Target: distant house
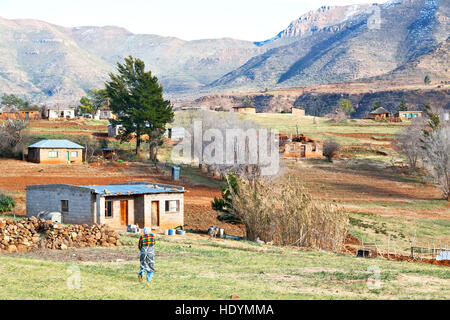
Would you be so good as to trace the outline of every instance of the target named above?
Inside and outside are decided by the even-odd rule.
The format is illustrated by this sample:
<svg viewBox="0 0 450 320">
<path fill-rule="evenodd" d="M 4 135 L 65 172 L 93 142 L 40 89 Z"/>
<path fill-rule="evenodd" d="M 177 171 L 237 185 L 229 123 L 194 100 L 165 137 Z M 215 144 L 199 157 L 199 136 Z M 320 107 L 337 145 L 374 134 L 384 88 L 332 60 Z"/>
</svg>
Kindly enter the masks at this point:
<svg viewBox="0 0 450 320">
<path fill-rule="evenodd" d="M 41 163 L 58 164 L 83 163 L 83 151 L 84 147 L 73 142 L 66 140 L 42 140 L 28 147 L 28 156 L 27 160 L 30 162 Z"/>
<path fill-rule="evenodd" d="M 94 119 L 101 120 L 115 119 L 117 118 L 110 108 L 108 107 L 103 107 L 98 110 L 94 117 Z"/>
<path fill-rule="evenodd" d="M 20 119 L 20 116 L 19 111 L 16 107 L 7 105 L 6 106 L 0 107 L 0 119 L 9 119 L 16 120 Z"/>
<path fill-rule="evenodd" d="M 136 224 L 140 227 L 162 228 L 167 229 L 184 225 L 184 195 L 185 191 L 183 187 L 166 185 L 149 182 L 138 182 L 134 183 L 127 183 L 104 185 L 78 186 L 64 184 L 32 185 L 26 187 L 26 211 L 28 217 L 37 216 L 41 211 L 54 212 L 60 212 L 62 216 L 62 223 L 75 224 L 106 224 L 114 228 L 122 228 L 131 224 Z"/>
<path fill-rule="evenodd" d="M 120 133 L 120 131 L 123 126 L 119 124 L 118 125 L 108 124 L 108 137 L 111 137 L 116 138 Z"/>
<path fill-rule="evenodd" d="M 400 118 L 402 120 L 413 120 L 411 119 L 422 117 L 422 111 L 398 111 L 395 115 L 396 118 Z"/>
<path fill-rule="evenodd" d="M 300 116 L 305 116 L 305 109 L 300 107 L 296 107 L 294 105 L 291 109 L 291 114 L 302 115 Z"/>
<path fill-rule="evenodd" d="M 35 120 L 40 119 L 40 111 L 38 110 L 19 110 L 19 113 L 20 119 L 27 120 Z"/>
<path fill-rule="evenodd" d="M 252 114 L 256 113 L 256 107 L 248 105 L 240 105 L 242 106 L 237 106 L 233 107 L 233 111 L 236 112 L 247 114 Z"/>
<path fill-rule="evenodd" d="M 67 119 L 71 119 L 75 118 L 75 110 L 72 108 L 64 106 L 52 106 L 50 107 L 46 107 L 46 109 L 44 115 L 46 119 L 51 120 L 62 118 Z"/>
<path fill-rule="evenodd" d="M 323 158 L 323 145 L 312 139 L 302 134 L 298 135 L 290 134 L 288 135 L 282 134 L 279 135 L 280 144 L 283 148 L 283 156 L 286 158 Z"/>
<path fill-rule="evenodd" d="M 40 118 L 40 111 L 38 110 L 21 110 L 13 106 L 11 106 L 7 105 L 0 108 L 0 119 L 24 120 L 36 120 Z"/>
<path fill-rule="evenodd" d="M 182 127 L 174 127 L 170 128 L 167 128 L 163 136 L 171 140 L 180 140 L 184 139 L 185 135 L 185 129 Z"/>
<path fill-rule="evenodd" d="M 368 114 L 368 118 L 377 120 L 380 119 L 386 119 L 391 117 L 391 113 L 382 107 L 380 107 L 372 111 Z"/>
</svg>

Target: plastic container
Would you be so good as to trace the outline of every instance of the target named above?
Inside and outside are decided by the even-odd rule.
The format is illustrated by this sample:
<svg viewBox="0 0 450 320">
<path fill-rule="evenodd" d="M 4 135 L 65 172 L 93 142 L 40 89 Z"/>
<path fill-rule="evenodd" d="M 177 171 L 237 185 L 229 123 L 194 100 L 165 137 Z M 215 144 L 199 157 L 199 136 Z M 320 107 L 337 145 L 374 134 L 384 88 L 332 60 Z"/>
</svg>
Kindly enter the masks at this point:
<svg viewBox="0 0 450 320">
<path fill-rule="evenodd" d="M 176 230 L 176 234 L 181 235 L 185 235 L 186 233 L 186 231 L 182 230 Z"/>
<path fill-rule="evenodd" d="M 164 230 L 164 235 L 169 235 L 169 230 Z"/>
<path fill-rule="evenodd" d="M 180 178 L 180 167 L 172 167 L 172 180 L 179 180 Z"/>
<path fill-rule="evenodd" d="M 169 229 L 168 231 L 168 235 L 174 235 L 175 234 L 175 230 L 173 229 Z"/>
</svg>

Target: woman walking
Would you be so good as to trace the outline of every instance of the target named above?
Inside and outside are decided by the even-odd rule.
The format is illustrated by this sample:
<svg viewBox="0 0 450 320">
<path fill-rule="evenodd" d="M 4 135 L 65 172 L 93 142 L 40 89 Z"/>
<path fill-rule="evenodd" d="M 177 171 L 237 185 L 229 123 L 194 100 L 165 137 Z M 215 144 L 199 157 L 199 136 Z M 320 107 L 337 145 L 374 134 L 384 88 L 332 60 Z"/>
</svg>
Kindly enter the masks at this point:
<svg viewBox="0 0 450 320">
<path fill-rule="evenodd" d="M 144 234 L 140 237 L 139 241 L 140 259 L 140 270 L 138 274 L 138 278 L 141 283 L 143 281 L 142 277 L 145 272 L 147 272 L 147 281 L 151 282 L 154 272 L 154 262 L 155 254 L 154 250 L 155 240 L 155 236 L 151 233 L 151 229 L 148 227 L 144 227 Z"/>
</svg>

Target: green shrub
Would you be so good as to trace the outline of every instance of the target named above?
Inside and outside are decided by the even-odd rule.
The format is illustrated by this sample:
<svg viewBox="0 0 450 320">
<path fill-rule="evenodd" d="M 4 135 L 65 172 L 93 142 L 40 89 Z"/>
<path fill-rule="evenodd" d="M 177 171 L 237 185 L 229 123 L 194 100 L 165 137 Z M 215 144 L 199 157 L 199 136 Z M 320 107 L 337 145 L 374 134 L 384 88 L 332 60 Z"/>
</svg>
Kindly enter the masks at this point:
<svg viewBox="0 0 450 320">
<path fill-rule="evenodd" d="M 0 212 L 10 212 L 14 209 L 15 205 L 15 201 L 14 198 L 3 193 L 1 193 L 0 196 Z"/>
</svg>

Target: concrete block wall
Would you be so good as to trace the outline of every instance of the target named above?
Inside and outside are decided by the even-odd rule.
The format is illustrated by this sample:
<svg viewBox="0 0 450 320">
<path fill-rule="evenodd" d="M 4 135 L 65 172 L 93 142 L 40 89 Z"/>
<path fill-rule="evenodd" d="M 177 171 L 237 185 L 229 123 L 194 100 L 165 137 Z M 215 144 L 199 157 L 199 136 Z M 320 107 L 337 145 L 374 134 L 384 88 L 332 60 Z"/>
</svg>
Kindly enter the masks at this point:
<svg viewBox="0 0 450 320">
<path fill-rule="evenodd" d="M 37 216 L 42 211 L 61 212 L 62 214 L 62 222 L 69 224 L 94 224 L 94 216 L 91 210 L 91 190 L 89 189 L 75 186 L 65 185 L 39 185 L 37 186 L 28 186 L 26 189 L 26 200 L 27 216 Z M 61 200 L 69 200 L 69 212 L 67 213 L 62 213 L 61 206 Z"/>
<path fill-rule="evenodd" d="M 138 224 L 141 228 L 146 227 L 156 227 L 157 222 L 152 220 L 152 201 L 159 201 L 159 212 L 160 228 L 165 229 L 173 228 L 184 225 L 184 193 L 168 193 L 122 196 L 102 196 L 97 194 L 93 194 L 90 189 L 81 187 L 66 185 L 39 185 L 26 187 L 27 217 L 36 216 L 42 211 L 61 212 L 61 200 L 69 200 L 69 213 L 62 213 L 62 222 L 69 224 L 107 224 L 114 228 L 119 228 L 124 227 L 121 223 L 120 201 L 124 200 L 128 200 L 128 220 L 125 224 Z M 165 211 L 165 202 L 168 200 L 180 200 L 180 210 L 175 213 L 170 213 Z M 105 201 L 113 201 L 113 216 L 110 218 L 105 217 Z"/>
<path fill-rule="evenodd" d="M 109 225 L 114 228 L 120 228 L 130 224 L 135 224 L 135 208 L 134 204 L 135 198 L 132 196 L 123 197 L 125 196 L 116 197 L 118 196 L 111 197 L 104 197 L 104 209 L 106 201 L 112 201 L 112 217 L 105 217 L 105 211 L 103 211 L 104 223 Z M 128 201 L 128 220 L 125 225 L 121 225 L 121 201 L 125 201 L 124 200 Z"/>
<path fill-rule="evenodd" d="M 159 201 L 160 228 L 165 229 L 175 228 L 175 227 L 184 225 L 184 193 L 163 193 L 161 194 L 149 194 L 145 195 L 145 217 L 144 221 L 146 226 L 151 227 L 155 227 L 156 222 L 152 222 L 151 205 L 152 201 Z M 165 200 L 180 200 L 180 208 L 179 212 L 175 213 L 166 213 L 165 208 Z"/>
</svg>

